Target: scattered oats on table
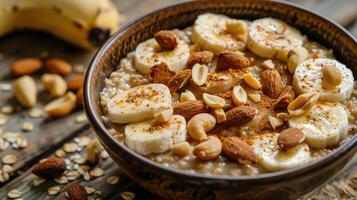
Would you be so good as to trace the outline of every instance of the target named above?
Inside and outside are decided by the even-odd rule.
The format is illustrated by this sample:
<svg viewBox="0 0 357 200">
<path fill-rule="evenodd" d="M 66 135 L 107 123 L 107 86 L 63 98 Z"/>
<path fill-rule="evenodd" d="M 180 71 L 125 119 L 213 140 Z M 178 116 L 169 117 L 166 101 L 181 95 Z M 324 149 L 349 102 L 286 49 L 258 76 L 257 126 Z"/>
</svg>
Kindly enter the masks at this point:
<svg viewBox="0 0 357 200">
<path fill-rule="evenodd" d="M 22 126 L 22 130 L 25 132 L 29 132 L 33 130 L 34 126 L 33 123 L 29 122 L 25 122 Z"/>
<path fill-rule="evenodd" d="M 136 195 L 135 194 L 131 192 L 125 191 L 126 192 L 121 192 L 120 195 L 124 200 L 134 200 Z"/>
<path fill-rule="evenodd" d="M 61 189 L 59 186 L 52 186 L 54 187 L 49 187 L 47 191 L 49 195 L 55 195 L 59 193 Z"/>
<path fill-rule="evenodd" d="M 113 185 L 119 182 L 119 177 L 117 176 L 112 176 L 108 177 L 106 181 L 108 184 Z"/>
<path fill-rule="evenodd" d="M 1 107 L 1 112 L 5 113 L 6 114 L 10 114 L 14 112 L 14 107 L 10 105 L 6 105 Z"/>
<path fill-rule="evenodd" d="M 28 115 L 32 118 L 39 118 L 43 116 L 44 116 L 44 110 L 40 108 L 32 108 L 28 113 Z"/>
<path fill-rule="evenodd" d="M 12 199 L 19 198 L 22 196 L 22 192 L 17 189 L 13 189 L 9 191 L 7 195 L 9 199 L 10 198 Z"/>
<path fill-rule="evenodd" d="M 102 176 L 105 174 L 104 170 L 98 167 L 96 167 L 90 171 L 90 175 L 95 178 Z"/>
<path fill-rule="evenodd" d="M 0 125 L 4 125 L 10 118 L 10 115 L 5 114 L 1 114 L 0 112 Z"/>
<path fill-rule="evenodd" d="M 16 163 L 17 159 L 16 155 L 14 154 L 8 154 L 2 157 L 2 163 L 5 164 L 12 164 Z"/>
</svg>

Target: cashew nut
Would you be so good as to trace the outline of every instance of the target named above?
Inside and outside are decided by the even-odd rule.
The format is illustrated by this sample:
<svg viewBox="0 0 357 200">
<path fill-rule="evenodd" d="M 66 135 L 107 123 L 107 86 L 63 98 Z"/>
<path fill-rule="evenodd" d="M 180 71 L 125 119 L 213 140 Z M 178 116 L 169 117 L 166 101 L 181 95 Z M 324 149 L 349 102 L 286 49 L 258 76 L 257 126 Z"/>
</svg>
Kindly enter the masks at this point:
<svg viewBox="0 0 357 200">
<path fill-rule="evenodd" d="M 207 140 L 201 143 L 196 146 L 195 147 L 193 152 L 195 156 L 199 159 L 204 160 L 211 160 L 216 158 L 221 154 L 222 150 L 222 143 L 217 137 L 213 136 L 209 136 Z"/>
<path fill-rule="evenodd" d="M 200 113 L 191 118 L 191 119 L 187 124 L 187 130 L 191 138 L 197 141 L 202 141 L 208 138 L 206 132 L 211 131 L 209 130 L 213 129 L 216 124 L 216 120 L 215 117 L 210 114 L 206 113 Z"/>
<path fill-rule="evenodd" d="M 51 96 L 54 97 L 58 97 L 64 95 L 67 90 L 67 85 L 65 81 L 60 75 L 54 74 L 43 74 L 40 79 L 45 89 L 49 91 Z"/>
<path fill-rule="evenodd" d="M 68 114 L 75 108 L 76 104 L 76 96 L 75 94 L 71 92 L 67 92 L 65 95 L 52 101 L 48 104 L 46 105 L 44 109 L 48 114 L 49 115 L 55 117 L 60 117 L 64 116 Z"/>
</svg>

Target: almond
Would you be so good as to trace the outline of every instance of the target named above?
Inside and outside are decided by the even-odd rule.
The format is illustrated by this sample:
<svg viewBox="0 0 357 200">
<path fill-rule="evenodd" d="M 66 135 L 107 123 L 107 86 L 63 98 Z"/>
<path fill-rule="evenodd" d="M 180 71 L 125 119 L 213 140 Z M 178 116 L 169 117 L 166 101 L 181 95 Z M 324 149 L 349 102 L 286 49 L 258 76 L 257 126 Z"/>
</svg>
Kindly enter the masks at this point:
<svg viewBox="0 0 357 200">
<path fill-rule="evenodd" d="M 79 89 L 76 93 L 76 104 L 81 107 L 83 106 L 83 88 Z"/>
<path fill-rule="evenodd" d="M 73 184 L 69 184 L 66 188 L 66 192 L 69 200 L 86 200 L 88 199 L 86 189 L 82 186 L 81 185 L 76 183 L 71 183 Z"/>
<path fill-rule="evenodd" d="M 172 93 L 175 92 L 183 87 L 187 82 L 190 79 L 191 75 L 191 70 L 185 70 L 177 73 L 176 74 L 173 78 L 171 78 L 167 84 L 168 87 Z"/>
<path fill-rule="evenodd" d="M 66 81 L 68 89 L 71 90 L 76 91 L 82 87 L 84 80 L 84 75 L 80 74 L 79 74 L 77 75 L 76 75 L 72 77 Z"/>
<path fill-rule="evenodd" d="M 157 42 L 160 46 L 162 48 L 166 50 L 172 50 L 176 48 L 177 44 L 177 38 L 173 31 L 165 30 L 163 30 L 156 33 L 155 33 L 154 37 Z"/>
<path fill-rule="evenodd" d="M 217 61 L 217 70 L 224 71 L 222 70 L 226 70 L 230 68 L 237 69 L 242 69 L 247 67 L 251 64 L 250 63 L 249 59 L 242 55 L 238 53 L 232 52 L 227 52 L 229 51 L 219 54 Z"/>
<path fill-rule="evenodd" d="M 157 83 L 167 84 L 170 80 L 171 79 L 175 76 L 175 72 L 171 71 L 168 67 L 166 63 L 162 62 L 159 64 L 155 65 L 151 68 L 150 77 L 152 81 L 152 82 Z"/>
<path fill-rule="evenodd" d="M 52 179 L 60 177 L 64 172 L 66 170 L 66 166 L 65 162 L 63 158 L 49 158 L 43 162 L 36 164 L 32 170 L 32 174 L 33 173 L 38 176 L 45 179 Z"/>
<path fill-rule="evenodd" d="M 202 101 L 198 100 L 194 100 L 196 101 L 189 101 L 181 102 L 178 104 L 174 106 L 174 114 L 181 115 L 188 121 L 190 119 L 195 115 L 201 113 L 205 113 L 209 111 L 209 107 L 205 105 Z"/>
<path fill-rule="evenodd" d="M 72 66 L 66 61 L 62 59 L 52 58 L 47 60 L 44 65 L 50 73 L 55 73 L 61 75 L 65 75 L 69 74 L 72 70 Z"/>
<path fill-rule="evenodd" d="M 256 114 L 256 110 L 253 107 L 249 106 L 240 106 L 231 109 L 226 112 L 226 117 L 227 119 L 225 123 L 231 125 L 239 125 L 244 124 L 252 120 Z"/>
<path fill-rule="evenodd" d="M 190 68 L 196 64 L 199 64 L 206 65 L 210 64 L 213 58 L 214 54 L 212 52 L 208 51 L 198 51 L 200 52 L 196 52 L 192 53 L 187 63 L 189 68 Z"/>
<path fill-rule="evenodd" d="M 10 71 L 13 76 L 17 76 L 30 75 L 35 73 L 41 69 L 42 67 L 42 63 L 40 59 L 32 58 L 23 58 L 25 59 L 20 59 L 16 61 L 11 65 L 10 70 Z"/>
<path fill-rule="evenodd" d="M 274 107 L 276 109 L 286 109 L 289 104 L 293 101 L 295 97 L 295 93 L 292 87 L 293 86 L 285 86 L 287 87 L 283 88 L 279 96 L 275 102 Z"/>
<path fill-rule="evenodd" d="M 247 160 L 251 162 L 255 163 L 259 160 L 257 156 L 251 147 L 243 140 L 238 137 L 232 136 L 234 137 L 226 137 L 222 139 L 222 149 L 224 154 L 228 157 L 238 162 L 241 160 Z"/>
<path fill-rule="evenodd" d="M 279 134 L 278 139 L 278 145 L 282 148 L 287 148 L 295 146 L 301 143 L 305 140 L 305 136 L 303 131 L 297 128 L 289 128 L 284 130 Z"/>
<path fill-rule="evenodd" d="M 279 95 L 281 91 L 282 87 L 282 79 L 280 73 L 275 69 L 268 69 L 263 72 L 261 77 L 262 89 L 263 93 L 268 96 L 272 98 L 277 98 Z"/>
</svg>

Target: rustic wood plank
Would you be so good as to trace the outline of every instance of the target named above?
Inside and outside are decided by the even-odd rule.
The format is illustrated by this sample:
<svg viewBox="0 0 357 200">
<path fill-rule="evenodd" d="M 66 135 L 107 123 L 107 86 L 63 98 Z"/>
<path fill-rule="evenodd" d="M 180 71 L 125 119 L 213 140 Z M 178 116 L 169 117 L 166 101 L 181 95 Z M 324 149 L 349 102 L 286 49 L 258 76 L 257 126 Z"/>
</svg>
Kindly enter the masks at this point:
<svg viewBox="0 0 357 200">
<path fill-rule="evenodd" d="M 101 197 L 105 199 L 120 199 L 120 193 L 124 191 L 128 191 L 132 192 L 136 194 L 138 199 L 159 199 L 141 188 L 136 184 L 131 181 L 130 178 L 123 174 L 110 158 L 105 159 L 101 159 L 97 165 L 91 166 L 91 168 L 98 167 L 102 168 L 105 172 L 105 175 L 86 182 L 83 178 L 72 181 L 78 183 L 86 187 L 91 187 L 102 192 L 103 194 Z M 59 184 L 54 181 L 47 181 L 38 186 L 37 187 L 33 186 L 33 182 L 37 177 L 31 173 L 31 169 L 29 169 L 19 177 L 15 179 L 8 184 L 3 187 L 0 192 L 0 197 L 5 197 L 9 191 L 13 189 L 17 189 L 23 193 L 22 198 L 25 199 L 62 199 L 65 195 L 65 184 Z M 75 139 L 67 142 L 73 142 L 77 141 L 81 137 L 87 136 L 91 138 L 95 138 L 95 134 L 91 130 L 87 130 L 82 133 Z M 61 190 L 59 194 L 51 196 L 47 194 L 47 189 L 53 186 L 60 186 Z M 119 183 L 112 185 L 106 183 L 107 178 L 113 176 L 119 176 Z M 85 157 L 85 147 L 80 152 L 72 153 L 67 153 L 65 158 L 68 159 L 75 154 Z M 89 199 L 94 199 L 100 195 L 91 195 Z"/>
</svg>

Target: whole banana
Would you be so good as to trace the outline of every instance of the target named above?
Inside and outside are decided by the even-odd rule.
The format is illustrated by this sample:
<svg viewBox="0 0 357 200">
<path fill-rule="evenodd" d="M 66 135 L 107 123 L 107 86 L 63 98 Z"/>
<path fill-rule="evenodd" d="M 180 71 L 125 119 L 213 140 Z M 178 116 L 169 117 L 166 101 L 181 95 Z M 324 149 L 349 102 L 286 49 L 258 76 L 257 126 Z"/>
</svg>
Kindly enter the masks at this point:
<svg viewBox="0 0 357 200">
<path fill-rule="evenodd" d="M 107 38 L 117 30 L 122 20 L 122 18 L 115 7 L 110 0 L 0 0 L 0 37 L 16 30 L 28 29 L 35 30 L 44 31 L 80 47 L 85 48 L 92 48 L 97 47 L 103 43 Z"/>
</svg>

